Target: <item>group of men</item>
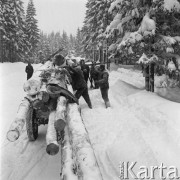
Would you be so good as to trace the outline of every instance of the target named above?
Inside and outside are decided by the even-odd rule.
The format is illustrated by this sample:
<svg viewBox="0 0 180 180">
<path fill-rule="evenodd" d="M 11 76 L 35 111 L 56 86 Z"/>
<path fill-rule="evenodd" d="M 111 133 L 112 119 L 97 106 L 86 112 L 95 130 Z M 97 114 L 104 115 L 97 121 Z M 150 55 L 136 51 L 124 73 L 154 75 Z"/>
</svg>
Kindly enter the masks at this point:
<svg viewBox="0 0 180 180">
<path fill-rule="evenodd" d="M 88 80 L 90 80 L 91 86 L 90 84 L 90 88 L 94 88 L 96 89 L 100 88 L 101 94 L 103 99 L 105 103 L 106 108 L 110 107 L 110 104 L 108 96 L 109 84 L 109 74 L 105 68 L 105 66 L 104 64 L 100 64 L 99 68 L 98 66 L 97 68 L 95 63 L 93 63 L 90 69 L 88 65 L 86 65 L 84 60 L 81 60 L 79 66 L 66 66 L 66 68 L 70 75 L 71 79 L 71 83 L 72 87 L 75 92 L 75 97 L 78 99 L 82 96 L 86 102 L 89 108 L 92 109 L 92 104 L 89 96 L 88 89 Z M 30 79 L 33 73 L 33 68 L 31 64 L 29 62 L 27 67 L 26 65 L 27 80 Z M 58 63 L 65 59 L 64 58 L 63 56 L 59 54 L 60 55 L 56 55 L 54 59 L 54 62 Z"/>
<path fill-rule="evenodd" d="M 108 78 L 109 80 L 109 74 L 105 68 L 105 64 L 101 64 L 99 68 L 96 68 L 94 63 L 90 69 L 88 65 L 86 65 L 84 60 L 81 60 L 80 62 L 80 66 L 75 67 L 71 66 L 68 67 L 68 70 L 71 76 L 72 80 L 72 84 L 73 90 L 75 90 L 76 91 L 75 96 L 78 99 L 82 96 L 88 105 L 89 108 L 92 109 L 92 104 L 89 96 L 88 89 L 88 79 L 90 79 L 91 84 L 91 88 L 100 88 L 101 94 L 103 99 L 105 103 L 106 108 L 110 107 L 110 104 L 108 96 L 109 83 Z M 93 87 L 93 83 L 94 81 L 94 85 Z"/>
</svg>

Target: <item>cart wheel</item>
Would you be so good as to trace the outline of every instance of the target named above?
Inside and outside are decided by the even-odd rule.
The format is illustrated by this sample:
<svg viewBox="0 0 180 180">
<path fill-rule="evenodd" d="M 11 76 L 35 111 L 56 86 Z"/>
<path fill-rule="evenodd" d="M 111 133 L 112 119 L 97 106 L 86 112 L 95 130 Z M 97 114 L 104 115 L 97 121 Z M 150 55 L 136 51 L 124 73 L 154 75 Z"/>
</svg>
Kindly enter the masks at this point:
<svg viewBox="0 0 180 180">
<path fill-rule="evenodd" d="M 36 115 L 36 112 L 32 107 L 29 112 L 29 116 L 26 120 L 26 124 L 27 134 L 30 142 L 31 141 L 35 141 L 37 139 L 38 135 L 38 127 Z"/>
</svg>

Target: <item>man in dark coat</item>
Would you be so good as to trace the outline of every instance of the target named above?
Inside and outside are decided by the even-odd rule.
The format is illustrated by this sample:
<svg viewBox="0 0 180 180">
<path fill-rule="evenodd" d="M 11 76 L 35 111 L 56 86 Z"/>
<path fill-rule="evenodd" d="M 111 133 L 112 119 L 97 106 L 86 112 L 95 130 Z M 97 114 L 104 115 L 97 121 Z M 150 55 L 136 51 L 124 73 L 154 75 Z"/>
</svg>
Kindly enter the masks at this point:
<svg viewBox="0 0 180 180">
<path fill-rule="evenodd" d="M 28 66 L 27 64 L 25 71 L 27 74 L 27 80 L 31 78 L 33 74 L 34 70 L 30 62 L 28 62 Z"/>
<path fill-rule="evenodd" d="M 80 63 L 81 69 L 83 72 L 84 78 L 87 84 L 88 81 L 89 75 L 90 70 L 88 65 L 86 65 L 84 60 L 81 60 Z"/>
<path fill-rule="evenodd" d="M 98 81 L 99 77 L 99 73 L 96 66 L 94 65 L 96 64 L 92 64 L 92 66 L 90 70 L 90 81 L 91 85 L 90 88 L 93 88 L 98 89 L 99 87 L 98 83 L 95 83 Z M 94 87 L 93 84 L 93 80 L 94 82 Z"/>
<path fill-rule="evenodd" d="M 73 90 L 77 90 L 75 94 L 75 96 L 78 100 L 82 95 L 84 99 L 88 105 L 91 110 L 92 108 L 92 106 L 90 98 L 88 92 L 87 84 L 84 78 L 83 71 L 82 73 L 81 69 L 76 67 L 77 68 L 70 67 L 68 68 L 72 79 L 72 86 Z"/>
<path fill-rule="evenodd" d="M 101 64 L 99 70 L 100 70 L 99 79 L 100 80 L 96 81 L 100 87 L 101 94 L 103 99 L 105 103 L 106 108 L 110 107 L 110 104 L 108 96 L 109 84 L 109 80 L 108 82 L 109 76 L 109 74 L 105 68 L 105 65 L 103 64 Z"/>
</svg>

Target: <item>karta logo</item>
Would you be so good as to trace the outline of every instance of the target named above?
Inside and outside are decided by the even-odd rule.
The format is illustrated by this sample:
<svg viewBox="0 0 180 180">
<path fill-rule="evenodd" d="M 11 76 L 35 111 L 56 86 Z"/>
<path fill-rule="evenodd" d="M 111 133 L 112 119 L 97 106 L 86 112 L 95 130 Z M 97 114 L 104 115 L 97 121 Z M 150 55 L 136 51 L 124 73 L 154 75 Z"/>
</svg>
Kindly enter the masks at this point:
<svg viewBox="0 0 180 180">
<path fill-rule="evenodd" d="M 163 165 L 165 164 L 161 163 L 160 166 L 152 166 L 148 167 L 144 166 L 137 166 L 137 162 L 120 162 L 119 167 L 119 173 L 120 173 L 119 177 L 121 180 L 126 179 L 124 180 L 132 179 L 149 180 L 154 179 L 169 180 L 175 180 L 180 179 L 179 173 L 178 172 L 178 168 L 174 166 L 170 166 L 168 167 Z"/>
</svg>

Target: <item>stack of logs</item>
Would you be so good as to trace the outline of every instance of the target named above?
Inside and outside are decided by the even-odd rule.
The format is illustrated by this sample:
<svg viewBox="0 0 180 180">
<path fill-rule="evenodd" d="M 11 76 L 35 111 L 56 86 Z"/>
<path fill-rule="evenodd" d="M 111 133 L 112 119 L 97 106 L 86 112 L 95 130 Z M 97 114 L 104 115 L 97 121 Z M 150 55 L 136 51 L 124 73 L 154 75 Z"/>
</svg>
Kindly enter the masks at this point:
<svg viewBox="0 0 180 180">
<path fill-rule="evenodd" d="M 67 99 L 63 96 L 59 96 L 57 99 L 57 104 L 56 109 L 52 108 L 48 115 L 48 124 L 46 137 L 46 141 L 47 145 L 46 152 L 51 155 L 56 155 L 59 151 L 59 143 L 61 142 L 62 147 L 61 152 L 61 161 L 62 165 L 61 174 L 61 178 L 64 180 L 77 180 L 81 178 L 88 180 L 103 180 L 92 148 L 90 142 L 87 132 L 82 121 L 78 105 L 75 103 L 67 103 Z M 28 95 L 24 99 L 20 105 L 15 120 L 12 124 L 7 134 L 7 139 L 13 142 L 17 140 L 20 136 L 22 132 L 23 128 L 25 124 L 32 116 L 32 108 L 38 108 L 49 101 L 50 96 L 46 90 L 46 84 L 40 81 L 41 82 L 39 86 L 36 85 L 39 83 L 35 82 L 40 80 L 38 75 L 33 83 L 33 80 L 30 88 L 26 83 L 24 88 Z M 64 129 L 64 139 L 61 141 L 59 141 L 57 132 L 63 132 Z M 73 93 L 71 86 L 69 84 L 68 90 Z"/>
</svg>

